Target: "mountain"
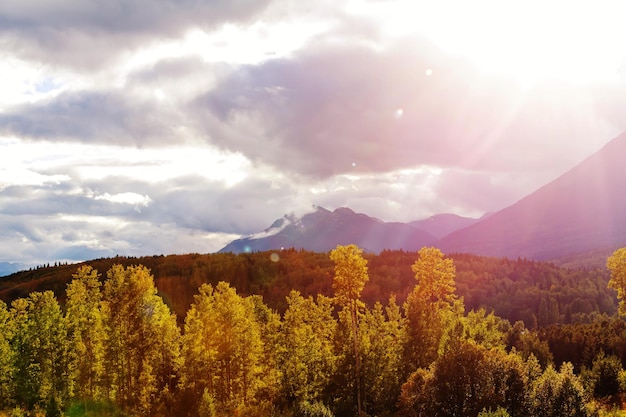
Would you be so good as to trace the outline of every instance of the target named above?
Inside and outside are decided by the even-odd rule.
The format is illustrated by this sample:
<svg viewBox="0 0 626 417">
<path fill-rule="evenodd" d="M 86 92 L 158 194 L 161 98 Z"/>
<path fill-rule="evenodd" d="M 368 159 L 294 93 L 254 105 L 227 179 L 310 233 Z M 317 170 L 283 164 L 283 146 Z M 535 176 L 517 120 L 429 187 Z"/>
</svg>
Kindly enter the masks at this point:
<svg viewBox="0 0 626 417">
<path fill-rule="evenodd" d="M 438 239 L 439 239 L 455 231 L 469 226 L 479 221 L 479 219 L 464 217 L 454 214 L 444 213 L 446 214 L 437 214 L 426 219 L 414 221 L 407 224 L 427 232 Z"/>
<path fill-rule="evenodd" d="M 525 257 L 539 260 L 554 259 L 601 250 L 608 253 L 615 248 L 626 244 L 626 132 L 611 141 L 602 148 L 569 171 L 516 203 L 475 224 L 447 235 L 437 243 L 444 252 L 467 252 L 480 255 L 514 257 Z"/>
<path fill-rule="evenodd" d="M 615 249 L 626 244 L 626 194 L 624 185 L 626 181 L 626 132 L 611 141 L 601 149 L 561 176 L 509 207 L 476 220 L 449 214 L 442 214 L 409 223 L 388 223 L 342 207 L 332 212 L 320 207 L 299 219 L 294 216 L 284 216 L 263 232 L 231 242 L 221 252 L 249 252 L 293 247 L 323 252 L 333 249 L 338 244 L 354 243 L 370 252 L 379 252 L 383 249 L 401 249 L 413 251 L 428 245 L 439 246 L 444 252 L 470 253 L 478 255 L 515 258 L 521 257 L 539 260 L 554 260 L 565 259 L 570 265 L 576 258 L 585 259 L 585 264 L 594 265 Z"/>
<path fill-rule="evenodd" d="M 417 250 L 424 246 L 433 245 L 438 239 L 432 235 L 409 224 L 396 222 L 385 222 L 367 215 L 355 212 L 347 208 L 340 208 L 332 211 L 317 206 L 314 212 L 306 214 L 300 218 L 293 216 L 286 216 L 274 222 L 269 228 L 264 231 L 248 237 L 235 240 L 219 251 L 236 253 L 260 251 L 292 247 L 319 252 L 325 252 L 333 249 L 338 245 L 344 245 L 354 243 L 366 251 L 377 253 L 385 249 L 402 249 L 410 251 Z"/>
</svg>

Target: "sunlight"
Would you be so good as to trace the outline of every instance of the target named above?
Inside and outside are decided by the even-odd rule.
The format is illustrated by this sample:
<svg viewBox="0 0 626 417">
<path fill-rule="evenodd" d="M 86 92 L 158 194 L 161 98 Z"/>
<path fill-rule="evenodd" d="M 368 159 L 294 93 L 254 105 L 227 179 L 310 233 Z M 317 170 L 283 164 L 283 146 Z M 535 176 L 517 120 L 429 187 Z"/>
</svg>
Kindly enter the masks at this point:
<svg viewBox="0 0 626 417">
<path fill-rule="evenodd" d="M 373 19 L 380 23 L 382 32 L 395 38 L 416 35 L 424 36 L 449 53 L 466 59 L 483 72 L 495 73 L 516 79 L 523 85 L 530 85 L 543 80 L 556 80 L 577 83 L 618 80 L 625 57 L 614 52 L 622 50 L 621 44 L 626 35 L 626 29 L 621 21 L 626 9 L 626 4 L 617 1 L 583 2 L 554 1 L 546 3 L 533 0 L 516 4 L 494 0 L 483 0 L 468 2 L 455 0 L 429 1 L 400 0 L 376 3 L 360 0 L 350 2 L 348 9 L 351 13 Z M 433 75 L 429 68 L 427 75 Z"/>
<path fill-rule="evenodd" d="M 31 65 L 17 58 L 0 54 L 0 90 L 2 93 L 0 96 L 0 112 L 5 108 L 18 104 L 37 101 L 39 99 L 51 97 L 64 90 L 65 87 L 60 80 L 56 80 L 56 74 L 53 76 L 45 75 L 44 68 Z"/>
</svg>

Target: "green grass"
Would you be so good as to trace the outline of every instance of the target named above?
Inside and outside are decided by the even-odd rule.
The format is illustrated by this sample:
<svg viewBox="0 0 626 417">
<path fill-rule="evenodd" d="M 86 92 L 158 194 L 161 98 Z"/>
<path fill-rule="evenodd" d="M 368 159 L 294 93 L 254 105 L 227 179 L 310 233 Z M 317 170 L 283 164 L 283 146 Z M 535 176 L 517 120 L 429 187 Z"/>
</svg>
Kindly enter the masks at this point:
<svg viewBox="0 0 626 417">
<path fill-rule="evenodd" d="M 115 405 L 108 402 L 76 402 L 69 405 L 65 413 L 66 417 L 129 417 L 129 415 L 118 409 Z"/>
</svg>

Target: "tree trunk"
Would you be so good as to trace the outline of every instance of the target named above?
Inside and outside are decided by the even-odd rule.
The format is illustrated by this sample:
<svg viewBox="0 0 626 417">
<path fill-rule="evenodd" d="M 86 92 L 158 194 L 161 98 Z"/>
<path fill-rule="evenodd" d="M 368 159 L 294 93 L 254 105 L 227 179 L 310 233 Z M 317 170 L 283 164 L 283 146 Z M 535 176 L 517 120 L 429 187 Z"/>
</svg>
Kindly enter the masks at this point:
<svg viewBox="0 0 626 417">
<path fill-rule="evenodd" d="M 359 353 L 358 332 L 357 314 L 356 307 L 356 301 L 352 299 L 352 307 L 351 311 L 352 315 L 353 335 L 354 336 L 353 340 L 355 360 L 355 377 L 357 396 L 357 416 L 361 416 L 362 410 L 361 392 L 360 373 L 360 357 Z"/>
</svg>

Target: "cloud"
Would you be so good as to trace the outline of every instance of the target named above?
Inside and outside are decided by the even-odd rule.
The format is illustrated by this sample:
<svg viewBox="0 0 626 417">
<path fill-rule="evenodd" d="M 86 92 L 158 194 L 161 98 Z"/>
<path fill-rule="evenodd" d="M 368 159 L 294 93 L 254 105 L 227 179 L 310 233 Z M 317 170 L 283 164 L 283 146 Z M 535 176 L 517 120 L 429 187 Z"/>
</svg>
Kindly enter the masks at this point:
<svg viewBox="0 0 626 417">
<path fill-rule="evenodd" d="M 179 37 L 192 27 L 207 29 L 228 22 L 247 22 L 268 7 L 269 0 L 252 1 L 206 0 L 195 1 L 145 0 L 131 0 L 116 1 L 96 0 L 78 3 L 68 0 L 56 0 L 43 3 L 36 0 L 0 3 L 0 41 L 24 58 L 61 66 L 96 69 L 105 62 L 113 60 L 122 52 L 132 50 L 153 41 Z"/>
<path fill-rule="evenodd" d="M 3 237 L 3 258 L 23 260 L 33 264 L 49 260 L 79 260 L 121 254 L 134 256 L 167 253 L 209 252 L 216 251 L 241 234 L 251 233 L 267 226 L 276 217 L 275 210 L 283 211 L 283 206 L 291 197 L 289 188 L 273 186 L 271 182 L 257 180 L 243 181 L 232 187 L 225 187 L 223 183 L 202 178 L 177 178 L 173 180 L 150 183 L 131 178 L 113 176 L 95 180 L 82 181 L 76 177 L 64 184 L 28 185 L 7 187 L 0 192 L 0 233 Z M 262 197 L 267 204 L 257 203 Z"/>
<path fill-rule="evenodd" d="M 0 114 L 0 133 L 34 139 L 56 141 L 78 141 L 86 143 L 123 144 L 134 146 L 169 143 L 183 139 L 177 132 L 184 120 L 175 108 L 160 104 L 157 100 L 148 100 L 114 91 L 101 92 L 97 91 L 69 91 L 49 99 L 30 104 L 16 106 Z"/>
<path fill-rule="evenodd" d="M 363 14 L 343 0 L 312 3 L 288 0 L 234 1 L 157 1 L 86 2 L 24 0 L 11 6 L 0 4 L 0 44 L 9 60 L 0 69 L 8 92 L 0 110 L 0 231 L 5 260 L 49 260 L 218 250 L 232 238 L 262 230 L 286 213 L 304 213 L 314 204 L 332 209 L 343 206 L 389 221 L 412 221 L 445 211 L 474 216 L 506 206 L 566 171 L 626 128 L 625 80 L 600 85 L 547 82 L 524 85 L 515 80 L 483 72 L 465 60 L 444 51 L 426 37 L 394 33 L 395 11 L 384 7 L 385 2 L 369 2 Z M 433 26 L 426 7 L 410 27 Z M 523 61 L 523 50 L 509 49 L 510 64 Z M 446 20 L 443 30 L 455 22 Z"/>
<path fill-rule="evenodd" d="M 33 265 L 54 261 L 75 261 L 119 255 L 138 256 L 160 254 L 211 252 L 218 250 L 238 235 L 222 233 L 211 233 L 200 230 L 182 228 L 174 224 L 152 224 L 148 222 L 124 222 L 114 218 L 103 218 L 93 215 L 44 218 L 37 216 L 26 216 L 17 217 L 1 214 L 0 219 L 0 233 L 2 233 L 3 259 L 18 259 L 29 265 Z"/>
<path fill-rule="evenodd" d="M 242 67 L 215 88 L 193 102 L 188 108 L 210 142 L 227 149 L 241 152 L 249 158 L 301 175 L 322 178 L 353 171 L 354 164 L 360 172 L 384 172 L 426 164 L 448 167 L 474 168 L 492 170 L 565 169 L 618 133 L 596 109 L 592 91 L 565 84 L 555 87 L 540 84 L 528 89 L 508 79 L 482 76 L 468 63 L 444 54 L 424 39 L 410 38 L 386 48 L 329 43 L 315 44 L 293 57 L 269 61 L 259 65 Z M 570 158 L 559 158 L 555 167 L 555 156 L 562 154 L 564 137 L 582 144 L 582 149 L 575 149 Z"/>
</svg>

